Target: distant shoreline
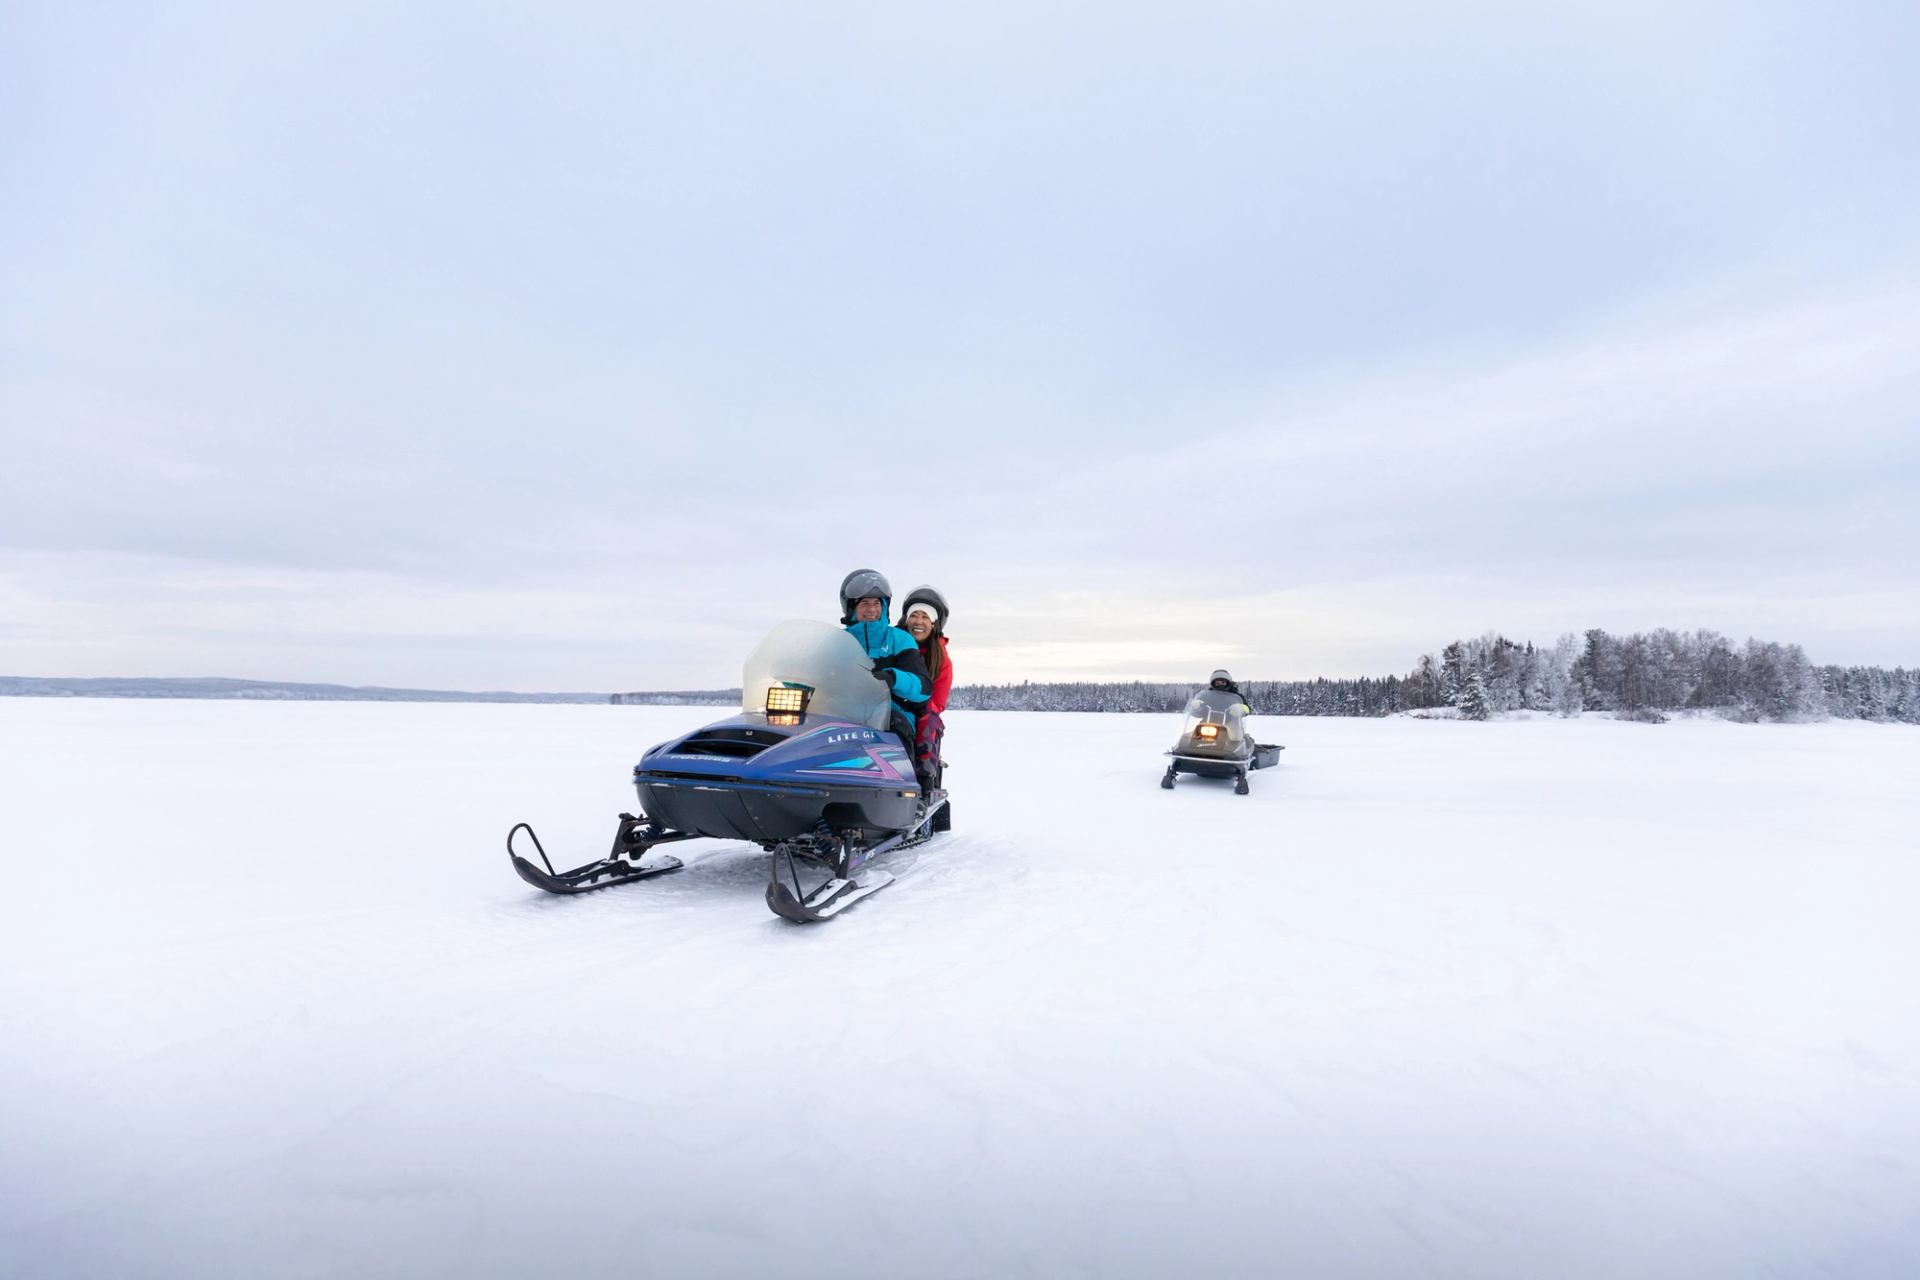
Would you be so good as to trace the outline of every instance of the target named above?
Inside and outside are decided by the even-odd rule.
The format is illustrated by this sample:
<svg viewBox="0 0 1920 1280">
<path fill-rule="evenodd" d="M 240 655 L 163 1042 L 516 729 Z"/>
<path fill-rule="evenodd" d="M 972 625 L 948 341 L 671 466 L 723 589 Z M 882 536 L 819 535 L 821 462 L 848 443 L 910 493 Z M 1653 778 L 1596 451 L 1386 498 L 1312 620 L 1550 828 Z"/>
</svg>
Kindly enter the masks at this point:
<svg viewBox="0 0 1920 1280">
<path fill-rule="evenodd" d="M 456 691 L 249 680 L 229 678 L 45 678 L 0 676 L 0 697 L 107 698 L 281 701 L 348 701 L 520 703 L 609 705 L 631 695 L 574 692 L 538 693 Z"/>
</svg>

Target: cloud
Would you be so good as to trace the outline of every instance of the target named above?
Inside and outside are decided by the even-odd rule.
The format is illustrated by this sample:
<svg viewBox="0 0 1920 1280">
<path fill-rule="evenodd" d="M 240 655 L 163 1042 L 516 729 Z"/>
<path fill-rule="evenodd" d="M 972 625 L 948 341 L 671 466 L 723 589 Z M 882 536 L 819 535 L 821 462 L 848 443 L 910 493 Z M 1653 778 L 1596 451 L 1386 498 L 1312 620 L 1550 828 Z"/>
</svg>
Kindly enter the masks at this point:
<svg viewBox="0 0 1920 1280">
<path fill-rule="evenodd" d="M 1717 7 L 1629 5 L 1588 12 L 1206 5 L 1173 18 L 1157 7 L 647 11 L 571 4 L 490 10 L 46 11 L 0 53 L 0 106 L 34 130 L 0 153 L 12 199 L 0 206 L 0 569 L 14 585 L 0 633 L 13 663 L 124 662 L 112 674 L 184 674 L 257 653 L 288 677 L 417 683 L 438 648 L 463 681 L 519 687 L 708 682 L 771 620 L 824 614 L 841 573 L 866 562 L 946 588 L 970 621 L 976 672 L 1091 665 L 1110 673 L 1178 668 L 1221 635 L 1160 628 L 1163 615 L 1221 617 L 1263 674 L 1392 670 L 1451 631 L 1516 626 L 1546 600 L 1672 600 L 1676 626 L 1781 616 L 1783 639 L 1826 627 L 1837 649 L 1881 655 L 1911 641 L 1875 601 L 1903 598 L 1916 555 L 1916 152 L 1893 144 L 1911 109 L 1911 12 L 1779 9 L 1730 33 Z"/>
<path fill-rule="evenodd" d="M 1185 547 L 1222 574 L 1271 563 L 1273 546 L 1314 548 L 1295 581 L 1387 568 L 1376 559 L 1392 555 L 1403 568 L 1478 562 L 1503 567 L 1541 560 L 1569 572 L 1753 571 L 1811 554 L 1829 563 L 1896 568 L 1910 557 L 1917 527 L 1904 491 L 1920 469 L 1920 446 L 1911 428 L 1920 394 L 1920 293 L 1910 277 L 1814 299 L 1736 296 L 1619 316 L 1590 332 L 1519 351 L 1477 352 L 1408 369 L 1377 368 L 1285 394 L 1267 409 L 1235 406 L 1232 426 L 1193 417 L 1164 425 L 1162 449 L 1116 457 L 1057 484 L 1046 500 L 1070 512 L 1123 508 L 1130 518 L 1089 527 L 1088 538 L 1118 535 L 1129 549 Z"/>
<path fill-rule="evenodd" d="M 722 684 L 755 635 L 781 616 L 826 616 L 838 576 L 857 561 L 937 583 L 953 597 L 973 679 L 1176 677 L 1187 668 L 1234 660 L 1262 676 L 1387 674 L 1449 637 L 1496 627 L 1541 640 L 1570 627 L 1708 626 L 1829 644 L 1833 660 L 1900 662 L 1920 534 L 1909 496 L 1920 462 L 1910 423 L 1920 359 L 1915 290 L 1893 277 L 1858 294 L 1784 300 L 1732 295 L 1652 306 L 1560 343 L 1320 381 L 1254 408 L 1162 424 L 1168 447 L 1063 469 L 1004 459 L 991 482 L 907 484 L 889 445 L 842 441 L 814 451 L 834 480 L 822 485 L 781 446 L 756 459 L 757 438 L 673 473 L 593 474 L 572 487 L 577 500 L 551 506 L 553 479 L 531 466 L 527 494 L 493 483 L 462 492 L 458 465 L 381 467 L 364 459 L 275 473 L 169 454 L 166 431 L 119 424 L 106 474 L 75 461 L 101 443 L 86 432 L 55 438 L 43 475 L 28 467 L 7 528 L 42 520 L 43 546 L 11 554 L 10 652 L 40 674 L 231 674 L 528 688 Z"/>
</svg>

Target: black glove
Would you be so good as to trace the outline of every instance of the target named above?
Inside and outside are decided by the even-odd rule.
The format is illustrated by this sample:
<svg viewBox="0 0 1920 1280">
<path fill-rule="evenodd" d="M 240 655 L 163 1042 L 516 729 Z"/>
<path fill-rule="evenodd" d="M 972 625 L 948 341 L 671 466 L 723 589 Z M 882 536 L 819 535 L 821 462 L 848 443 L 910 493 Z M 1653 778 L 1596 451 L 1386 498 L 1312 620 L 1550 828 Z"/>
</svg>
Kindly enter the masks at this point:
<svg viewBox="0 0 1920 1280">
<path fill-rule="evenodd" d="M 894 687 L 891 670 L 877 667 L 872 669 L 871 674 L 885 685 L 890 695 Z"/>
</svg>

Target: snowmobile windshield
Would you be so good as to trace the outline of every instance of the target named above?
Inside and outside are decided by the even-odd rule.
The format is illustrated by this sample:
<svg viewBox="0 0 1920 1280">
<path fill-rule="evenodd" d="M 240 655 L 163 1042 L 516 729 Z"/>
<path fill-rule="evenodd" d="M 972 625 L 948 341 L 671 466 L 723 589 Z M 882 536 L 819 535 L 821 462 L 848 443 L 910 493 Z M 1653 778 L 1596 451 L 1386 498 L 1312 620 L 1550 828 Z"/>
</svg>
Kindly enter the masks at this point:
<svg viewBox="0 0 1920 1280">
<path fill-rule="evenodd" d="M 1240 695 L 1221 690 L 1206 689 L 1195 694 L 1188 703 L 1179 749 L 1200 754 L 1240 755 L 1247 751 L 1248 741 L 1245 726 L 1246 705 Z"/>
<path fill-rule="evenodd" d="M 780 624 L 757 647 L 744 664 L 742 680 L 742 711 L 747 713 L 798 714 L 844 719 L 882 730 L 888 729 L 892 703 L 888 687 L 874 676 L 871 661 L 856 640 L 838 625 L 808 621 L 792 621 Z"/>
<path fill-rule="evenodd" d="M 1245 714 L 1246 708 L 1243 698 L 1238 694 L 1222 690 L 1206 689 L 1194 695 L 1188 706 L 1188 716 L 1205 720 L 1209 718 L 1218 723 L 1237 721 Z"/>
</svg>

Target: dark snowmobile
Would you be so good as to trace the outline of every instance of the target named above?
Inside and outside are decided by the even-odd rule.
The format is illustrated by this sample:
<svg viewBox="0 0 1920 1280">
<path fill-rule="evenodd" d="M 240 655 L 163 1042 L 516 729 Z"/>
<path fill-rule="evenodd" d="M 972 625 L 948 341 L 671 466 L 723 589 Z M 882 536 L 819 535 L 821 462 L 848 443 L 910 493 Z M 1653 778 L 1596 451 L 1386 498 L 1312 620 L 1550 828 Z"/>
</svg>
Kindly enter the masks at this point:
<svg viewBox="0 0 1920 1280">
<path fill-rule="evenodd" d="M 1171 760 L 1161 780 L 1162 788 L 1172 789 L 1180 772 L 1214 778 L 1234 778 L 1236 794 L 1249 794 L 1248 775 L 1252 770 L 1275 767 L 1283 747 L 1254 742 L 1244 720 L 1249 710 L 1240 694 L 1231 690 L 1210 688 L 1197 692 L 1188 704 L 1184 726 L 1174 748 L 1167 753 Z"/>
<path fill-rule="evenodd" d="M 530 826 L 521 822 L 508 833 L 508 852 L 520 877 L 550 893 L 575 894 L 677 870 L 683 862 L 655 848 L 697 837 L 758 843 L 773 855 L 765 900 L 775 913 L 800 923 L 825 919 L 892 882 L 893 875 L 870 865 L 877 857 L 931 837 L 931 818 L 946 803 L 945 791 L 923 789 L 914 774 L 909 750 L 890 729 L 891 695 L 858 643 L 839 626 L 792 621 L 775 629 L 745 663 L 740 714 L 650 748 L 632 771 L 641 814 L 623 814 L 608 856 L 569 871 L 556 872 Z M 542 863 L 538 867 L 514 849 L 515 836 L 524 829 Z M 803 882 L 803 866 L 820 878 L 810 887 Z"/>
</svg>

